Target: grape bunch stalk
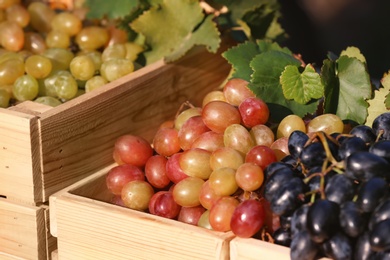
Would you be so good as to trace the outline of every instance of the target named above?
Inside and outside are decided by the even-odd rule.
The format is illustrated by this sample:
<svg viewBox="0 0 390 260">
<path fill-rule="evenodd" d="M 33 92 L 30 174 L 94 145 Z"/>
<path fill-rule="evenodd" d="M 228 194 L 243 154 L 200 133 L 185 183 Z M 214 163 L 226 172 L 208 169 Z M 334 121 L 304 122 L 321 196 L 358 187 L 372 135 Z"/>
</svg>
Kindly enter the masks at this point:
<svg viewBox="0 0 390 260">
<path fill-rule="evenodd" d="M 270 202 L 271 211 L 279 217 L 280 226 L 272 234 L 274 243 L 290 247 L 290 259 L 316 259 L 322 257 L 328 257 L 332 259 L 390 259 L 390 200 L 389 193 L 390 171 L 390 113 L 386 112 L 380 115 L 374 120 L 372 126 L 362 125 L 356 125 L 347 133 L 319 131 L 308 133 L 298 130 L 293 131 L 288 138 L 288 146 L 289 154 L 280 161 L 270 164 L 266 169 L 266 179 L 262 195 Z"/>
</svg>

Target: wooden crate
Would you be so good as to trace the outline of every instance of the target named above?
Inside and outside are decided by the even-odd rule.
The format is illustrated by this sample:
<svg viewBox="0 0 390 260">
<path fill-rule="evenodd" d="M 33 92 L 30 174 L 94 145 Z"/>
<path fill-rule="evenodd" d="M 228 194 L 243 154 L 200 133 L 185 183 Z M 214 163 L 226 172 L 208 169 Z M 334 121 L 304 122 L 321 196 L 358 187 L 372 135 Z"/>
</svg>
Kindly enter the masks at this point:
<svg viewBox="0 0 390 260">
<path fill-rule="evenodd" d="M 230 243 L 230 260 L 254 260 L 265 259 L 290 260 L 290 248 L 282 246 L 252 238 L 241 238 L 237 237 L 232 239 Z M 324 257 L 318 260 L 332 260 Z"/>
<path fill-rule="evenodd" d="M 289 248 L 256 239 L 250 238 L 241 238 L 235 237 L 230 243 L 230 260 L 250 260 L 267 259 L 288 260 L 290 259 L 289 252 Z"/>
<path fill-rule="evenodd" d="M 49 231 L 49 208 L 47 205 L 35 206 L 28 206 L 16 203 L 0 197 L 0 259 L 6 259 L 15 260 L 20 259 L 43 260 L 47 260 L 51 259 L 51 252 L 57 248 L 56 238 L 51 235 Z"/>
<path fill-rule="evenodd" d="M 71 186 L 55 194 L 50 197 L 50 213 L 51 233 L 58 238 L 58 259 L 62 260 L 71 259 L 95 260 L 118 259 L 143 259 L 147 260 L 154 259 L 229 259 L 229 241 L 235 236 L 230 232 L 217 232 L 177 221 L 164 218 L 118 206 L 109 203 L 112 196 L 106 188 L 105 177 L 108 171 L 115 164 L 103 169 Z"/>
<path fill-rule="evenodd" d="M 158 124 L 175 114 L 181 103 L 187 100 L 198 103 L 209 90 L 218 86 L 225 80 L 231 67 L 220 54 L 224 48 L 218 54 L 211 54 L 203 48 L 197 48 L 176 63 L 168 64 L 160 61 L 132 73 L 91 92 L 69 101 L 55 108 L 51 108 L 31 102 L 24 102 L 9 109 L 0 109 L 0 194 L 10 200 L 33 205 L 48 201 L 49 195 L 82 179 L 112 162 L 112 149 L 117 136 L 131 132 L 149 138 L 153 135 Z"/>
</svg>

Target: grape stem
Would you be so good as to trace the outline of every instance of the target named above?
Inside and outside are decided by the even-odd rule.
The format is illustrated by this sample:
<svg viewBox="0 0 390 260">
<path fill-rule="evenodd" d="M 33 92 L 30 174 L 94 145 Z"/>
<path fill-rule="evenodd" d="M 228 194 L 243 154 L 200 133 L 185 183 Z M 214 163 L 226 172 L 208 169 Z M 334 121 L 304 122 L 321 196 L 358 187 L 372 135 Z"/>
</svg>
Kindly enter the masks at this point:
<svg viewBox="0 0 390 260">
<path fill-rule="evenodd" d="M 323 146 L 326 154 L 326 158 L 322 165 L 321 172 L 314 173 L 304 179 L 304 182 L 307 183 L 313 178 L 320 175 L 320 184 L 318 189 L 306 193 L 305 196 L 311 196 L 311 202 L 315 202 L 315 195 L 320 192 L 321 199 L 326 199 L 325 190 L 325 175 L 333 170 L 340 174 L 344 173 L 342 170 L 344 167 L 344 162 L 342 161 L 338 162 L 334 157 L 329 147 L 328 140 L 338 145 L 338 143 L 336 139 L 322 131 L 320 131 L 313 134 L 306 143 L 305 146 L 313 142 L 317 137 Z M 304 168 L 303 164 L 301 168 Z"/>
<path fill-rule="evenodd" d="M 184 111 L 185 107 L 192 108 L 196 107 L 191 103 L 192 102 L 186 101 L 182 103 L 179 108 L 175 116 L 175 120 L 181 112 Z"/>
</svg>

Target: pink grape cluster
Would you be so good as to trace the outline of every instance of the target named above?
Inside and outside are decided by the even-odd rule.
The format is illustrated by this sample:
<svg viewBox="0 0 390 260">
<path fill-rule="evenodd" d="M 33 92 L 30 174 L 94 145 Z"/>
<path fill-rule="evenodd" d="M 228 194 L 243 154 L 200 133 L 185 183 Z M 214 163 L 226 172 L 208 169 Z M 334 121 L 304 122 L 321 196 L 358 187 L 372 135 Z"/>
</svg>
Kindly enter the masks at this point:
<svg viewBox="0 0 390 260">
<path fill-rule="evenodd" d="M 222 232 L 232 231 L 236 235 L 242 237 L 252 237 L 264 227 L 272 225 L 268 207 L 260 193 L 264 180 L 264 171 L 267 166 L 285 156 L 287 152 L 286 141 L 275 140 L 275 135 L 268 125 L 269 111 L 267 104 L 249 89 L 246 81 L 239 79 L 230 79 L 221 89 L 209 92 L 204 98 L 201 107 L 190 105 L 181 109 L 173 120 L 162 123 L 156 133 L 152 143 L 147 142 L 144 138 L 130 134 L 119 137 L 115 144 L 113 156 L 117 165 L 109 171 L 106 178 L 107 186 L 114 196 L 113 203 L 137 210 Z"/>
</svg>

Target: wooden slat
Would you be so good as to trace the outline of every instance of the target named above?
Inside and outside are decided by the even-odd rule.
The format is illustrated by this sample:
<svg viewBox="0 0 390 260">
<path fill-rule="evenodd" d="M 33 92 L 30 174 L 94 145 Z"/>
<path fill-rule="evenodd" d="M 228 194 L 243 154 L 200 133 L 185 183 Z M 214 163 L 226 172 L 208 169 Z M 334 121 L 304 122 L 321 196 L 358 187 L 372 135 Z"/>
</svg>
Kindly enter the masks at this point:
<svg viewBox="0 0 390 260">
<path fill-rule="evenodd" d="M 0 199 L 0 252 L 16 257 L 27 259 L 40 260 L 46 260 L 48 256 L 46 239 L 48 234 L 47 230 L 46 221 L 48 208 L 46 207 L 27 206 L 8 201 L 7 199 Z"/>
<path fill-rule="evenodd" d="M 4 109 L 0 109 L 0 195 L 5 196 L 10 200 L 27 203 L 34 206 L 38 201 L 42 201 L 42 183 L 40 165 L 40 146 L 38 128 L 38 118 L 33 115 L 11 110 Z"/>
<path fill-rule="evenodd" d="M 248 260 L 269 259 L 286 260 L 290 260 L 289 252 L 289 248 L 278 245 L 273 244 L 255 239 L 239 238 L 234 238 L 230 244 L 230 260 Z"/>
<path fill-rule="evenodd" d="M 103 259 L 223 259 L 229 259 L 229 241 L 234 237 L 232 233 L 215 232 L 210 230 L 136 211 L 107 203 L 108 198 L 101 186 L 104 182 L 106 171 L 102 170 L 91 176 L 50 197 L 50 209 L 53 214 L 51 218 L 51 231 L 56 232 L 58 244 L 58 258 L 62 260 L 71 259 L 92 259 L 96 260 Z M 94 197 L 99 199 L 92 199 Z"/>
</svg>

